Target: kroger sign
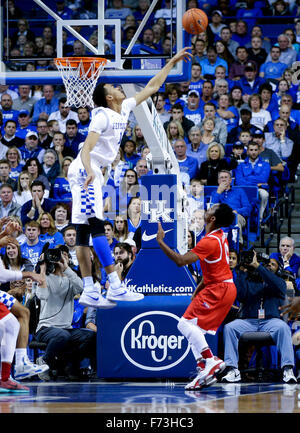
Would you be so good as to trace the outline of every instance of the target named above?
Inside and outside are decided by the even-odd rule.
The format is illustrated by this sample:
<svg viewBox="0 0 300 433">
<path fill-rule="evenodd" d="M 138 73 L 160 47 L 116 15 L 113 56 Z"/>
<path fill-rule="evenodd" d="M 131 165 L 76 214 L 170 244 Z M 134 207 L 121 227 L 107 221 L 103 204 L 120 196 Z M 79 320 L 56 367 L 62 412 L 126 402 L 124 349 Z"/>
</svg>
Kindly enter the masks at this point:
<svg viewBox="0 0 300 433">
<path fill-rule="evenodd" d="M 177 328 L 179 317 L 172 313 L 163 311 L 149 311 L 140 314 L 131 319 L 124 328 L 121 337 L 121 347 L 124 355 L 128 361 L 137 367 L 146 370 L 156 371 L 169 369 L 180 363 L 189 354 L 190 346 L 184 336 L 183 337 Z"/>
</svg>

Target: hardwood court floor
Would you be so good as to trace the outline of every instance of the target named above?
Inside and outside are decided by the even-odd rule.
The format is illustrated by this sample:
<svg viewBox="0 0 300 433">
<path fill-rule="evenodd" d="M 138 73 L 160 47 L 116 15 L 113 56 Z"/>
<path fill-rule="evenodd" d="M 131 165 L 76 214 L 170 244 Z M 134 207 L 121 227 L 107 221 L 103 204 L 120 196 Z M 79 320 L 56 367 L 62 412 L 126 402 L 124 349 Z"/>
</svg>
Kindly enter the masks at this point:
<svg viewBox="0 0 300 433">
<path fill-rule="evenodd" d="M 280 383 L 223 384 L 219 383 L 197 392 L 185 392 L 184 383 L 156 382 L 114 382 L 94 381 L 96 382 L 80 383 L 54 382 L 53 383 L 35 382 L 26 383 L 30 388 L 30 394 L 0 394 L 0 413 L 94 413 L 125 414 L 170 413 L 177 414 L 232 413 L 300 413 L 300 385 L 288 385 Z"/>
</svg>

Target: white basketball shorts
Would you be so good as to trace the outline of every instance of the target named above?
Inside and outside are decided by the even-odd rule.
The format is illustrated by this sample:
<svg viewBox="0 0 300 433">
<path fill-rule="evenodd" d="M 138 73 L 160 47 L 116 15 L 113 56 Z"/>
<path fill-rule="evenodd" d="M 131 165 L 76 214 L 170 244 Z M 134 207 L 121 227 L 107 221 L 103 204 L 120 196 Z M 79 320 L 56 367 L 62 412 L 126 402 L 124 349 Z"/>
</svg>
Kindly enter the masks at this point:
<svg viewBox="0 0 300 433">
<path fill-rule="evenodd" d="M 70 186 L 72 197 L 72 215 L 71 220 L 73 224 L 88 224 L 88 218 L 95 217 L 102 220 L 103 218 L 103 203 L 102 188 L 104 181 L 100 167 L 91 166 L 96 175 L 93 183 L 89 184 L 86 191 L 83 187 L 87 175 L 79 155 L 71 164 L 68 171 L 68 179 Z"/>
</svg>

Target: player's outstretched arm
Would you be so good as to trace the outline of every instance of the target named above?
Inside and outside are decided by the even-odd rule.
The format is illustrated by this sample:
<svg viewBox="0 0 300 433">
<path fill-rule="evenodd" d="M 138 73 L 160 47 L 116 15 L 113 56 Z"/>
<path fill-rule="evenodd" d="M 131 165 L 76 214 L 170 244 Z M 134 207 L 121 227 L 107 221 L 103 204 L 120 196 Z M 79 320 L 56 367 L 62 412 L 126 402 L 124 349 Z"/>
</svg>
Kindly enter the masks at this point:
<svg viewBox="0 0 300 433">
<path fill-rule="evenodd" d="M 81 153 L 81 159 L 84 167 L 87 173 L 87 177 L 84 184 L 84 188 L 86 189 L 88 185 L 94 181 L 95 175 L 95 174 L 91 166 L 90 153 L 93 149 L 97 142 L 99 138 L 99 134 L 95 132 L 89 132 L 87 137 L 84 143 Z"/>
<path fill-rule="evenodd" d="M 161 249 L 171 260 L 175 262 L 177 266 L 181 267 L 195 262 L 198 260 L 198 256 L 194 253 L 190 251 L 183 255 L 180 254 L 170 248 L 164 241 L 165 232 L 164 231 L 160 223 L 158 223 L 158 230 L 156 239 Z"/>
<path fill-rule="evenodd" d="M 192 54 L 188 51 L 192 47 L 185 47 L 169 60 L 169 62 L 152 78 L 141 92 L 137 93 L 135 97 L 137 105 L 146 100 L 147 98 L 156 93 L 165 81 L 169 73 L 176 63 L 182 60 L 187 61 L 192 59 Z"/>
</svg>

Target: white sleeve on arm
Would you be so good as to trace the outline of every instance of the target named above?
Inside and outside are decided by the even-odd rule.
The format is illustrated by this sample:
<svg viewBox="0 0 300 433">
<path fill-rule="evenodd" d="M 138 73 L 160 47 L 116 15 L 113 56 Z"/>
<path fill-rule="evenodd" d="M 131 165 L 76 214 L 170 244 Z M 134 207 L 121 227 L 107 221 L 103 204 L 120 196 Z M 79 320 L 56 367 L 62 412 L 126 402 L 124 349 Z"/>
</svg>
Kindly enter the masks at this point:
<svg viewBox="0 0 300 433">
<path fill-rule="evenodd" d="M 96 108 L 98 109 L 93 110 L 91 123 L 90 123 L 89 127 L 88 132 L 95 132 L 99 134 L 103 133 L 107 128 L 109 123 L 109 119 L 107 113 L 103 110 L 100 108 Z"/>
<path fill-rule="evenodd" d="M 122 104 L 122 110 L 125 110 L 131 112 L 136 106 L 136 99 L 134 97 L 130 97 L 130 98 L 125 99 Z"/>
<path fill-rule="evenodd" d="M 22 272 L 20 271 L 15 271 L 7 269 L 4 268 L 4 265 L 1 258 L 0 261 L 0 283 L 4 283 L 12 281 L 22 280 Z"/>
</svg>

